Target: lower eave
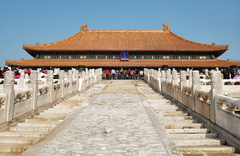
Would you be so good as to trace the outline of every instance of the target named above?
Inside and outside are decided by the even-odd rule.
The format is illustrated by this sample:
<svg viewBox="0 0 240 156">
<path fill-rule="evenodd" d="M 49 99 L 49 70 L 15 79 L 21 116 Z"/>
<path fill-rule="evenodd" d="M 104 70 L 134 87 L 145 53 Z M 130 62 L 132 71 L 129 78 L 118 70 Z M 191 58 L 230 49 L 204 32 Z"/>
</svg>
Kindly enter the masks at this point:
<svg viewBox="0 0 240 156">
<path fill-rule="evenodd" d="M 140 50 L 80 50 L 82 51 L 78 50 L 44 50 L 40 51 L 36 50 L 24 49 L 33 57 L 34 57 L 38 54 L 48 54 L 55 53 L 53 54 L 60 53 L 66 53 L 68 54 L 72 52 L 76 53 L 80 52 L 79 53 L 85 52 L 83 53 L 94 52 L 104 52 L 104 54 L 109 53 L 115 52 L 119 52 L 120 53 L 121 51 L 132 52 L 137 52 L 141 53 L 146 54 L 146 52 L 155 52 L 162 53 L 164 52 L 177 54 L 176 53 L 182 54 L 180 53 L 201 53 L 206 54 L 204 53 L 214 54 L 216 58 L 217 57 L 221 56 L 227 49 L 215 50 L 216 51 L 210 50 L 177 50 L 144 50 L 146 51 Z"/>
<path fill-rule="evenodd" d="M 30 59 L 28 60 L 20 60 L 14 61 L 8 60 L 6 61 L 6 65 L 10 66 L 29 67 L 76 67 L 79 65 L 84 65 L 87 67 L 160 67 L 163 65 L 167 65 L 170 67 L 228 67 L 232 65 L 235 65 L 240 66 L 240 62 L 234 61 L 227 61 L 215 59 L 208 59 L 204 60 L 194 59 L 131 59 L 127 61 L 121 61 L 118 59 Z"/>
</svg>

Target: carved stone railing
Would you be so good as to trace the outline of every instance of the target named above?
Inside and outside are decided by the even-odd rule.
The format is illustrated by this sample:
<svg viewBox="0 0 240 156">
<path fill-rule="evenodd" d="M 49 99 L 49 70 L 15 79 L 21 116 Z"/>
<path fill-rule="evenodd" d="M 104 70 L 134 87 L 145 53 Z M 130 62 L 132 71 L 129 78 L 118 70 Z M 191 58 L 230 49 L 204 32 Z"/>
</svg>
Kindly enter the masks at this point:
<svg viewBox="0 0 240 156">
<path fill-rule="evenodd" d="M 7 95 L 5 93 L 1 93 L 0 96 L 0 109 L 4 109 L 5 108 L 5 104 Z"/>
<path fill-rule="evenodd" d="M 177 92 L 181 92 L 181 88 L 179 84 L 175 84 L 174 86 L 174 90 Z"/>
<path fill-rule="evenodd" d="M 239 147 L 240 150 L 240 111 L 240 85 L 232 85 L 240 81 L 240 80 L 232 80 L 234 79 L 222 80 L 220 71 L 211 71 L 210 76 L 204 76 L 211 79 L 204 79 L 203 76 L 201 80 L 198 71 L 181 71 L 178 77 L 175 70 L 171 71 L 167 70 L 158 71 L 161 75 L 156 76 L 156 71 L 144 69 L 146 76 L 144 74 L 144 79 L 147 83 L 160 92 L 175 101 L 189 112 L 199 117 L 207 123 L 211 123 L 211 126 L 215 128 L 214 130 L 221 128 L 221 132 L 228 132 L 225 136 L 231 136 L 231 140 L 238 142 L 233 144 Z M 228 97 L 232 95 L 237 98 Z M 223 85 L 227 83 L 229 85 Z"/>
<path fill-rule="evenodd" d="M 222 95 L 217 95 L 215 96 L 216 100 L 217 107 L 221 109 L 229 112 L 235 115 L 240 116 L 240 100 L 238 99 L 233 98 Z M 236 113 L 237 112 L 239 113 Z"/>
<path fill-rule="evenodd" d="M 192 91 L 191 87 L 187 86 L 183 86 L 182 93 L 187 96 L 192 97 Z"/>
<path fill-rule="evenodd" d="M 206 92 L 201 90 L 197 90 L 196 88 L 195 94 L 196 100 L 202 101 L 203 102 L 211 104 L 210 103 L 210 92 Z"/>
<path fill-rule="evenodd" d="M 87 69 L 81 73 L 73 69 L 66 72 L 62 70 L 59 71 L 59 79 L 53 79 L 53 71 L 49 69 L 47 76 L 43 77 L 39 77 L 39 71 L 32 71 L 30 77 L 26 74 L 26 79 L 23 72 L 21 76 L 17 81 L 17 84 L 14 84 L 14 79 L 12 71 L 7 71 L 5 75 L 4 84 L 2 84 L 2 93 L 0 93 L 0 124 L 11 121 L 12 119 L 17 118 L 23 115 L 44 105 L 53 103 L 54 101 L 58 101 L 62 99 L 66 98 L 72 95 L 89 87 L 95 83 L 101 81 L 102 69 L 90 70 Z"/>
<path fill-rule="evenodd" d="M 32 90 L 30 87 L 28 90 L 20 91 L 15 92 L 15 96 L 14 101 L 15 104 L 19 102 L 22 102 L 31 98 L 32 94 Z"/>
<path fill-rule="evenodd" d="M 53 88 L 53 92 L 54 91 L 60 90 L 61 86 L 60 83 L 55 83 Z"/>
</svg>

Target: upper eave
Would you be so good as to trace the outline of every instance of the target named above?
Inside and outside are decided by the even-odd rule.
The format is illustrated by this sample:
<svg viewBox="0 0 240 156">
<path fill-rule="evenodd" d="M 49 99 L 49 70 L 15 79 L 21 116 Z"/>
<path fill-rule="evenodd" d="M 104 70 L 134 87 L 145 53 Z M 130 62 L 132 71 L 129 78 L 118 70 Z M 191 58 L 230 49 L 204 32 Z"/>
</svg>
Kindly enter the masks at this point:
<svg viewBox="0 0 240 156">
<path fill-rule="evenodd" d="M 190 51 L 192 52 L 196 51 L 205 52 L 216 52 L 220 55 L 228 49 L 228 45 L 203 44 L 187 40 L 175 34 L 169 30 L 164 29 L 160 30 L 87 30 L 81 31 L 70 37 L 63 40 L 51 43 L 44 44 L 28 45 L 23 44 L 23 48 L 32 55 L 33 53 L 47 51 L 182 51 L 186 52 Z"/>
</svg>

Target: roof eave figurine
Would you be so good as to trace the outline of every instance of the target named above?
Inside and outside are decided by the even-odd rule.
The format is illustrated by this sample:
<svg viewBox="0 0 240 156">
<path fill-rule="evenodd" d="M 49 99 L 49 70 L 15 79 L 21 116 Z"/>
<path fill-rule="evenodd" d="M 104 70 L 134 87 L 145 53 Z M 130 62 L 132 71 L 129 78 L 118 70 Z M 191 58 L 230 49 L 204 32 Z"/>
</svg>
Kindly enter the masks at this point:
<svg viewBox="0 0 240 156">
<path fill-rule="evenodd" d="M 81 25 L 80 30 L 81 32 L 88 31 L 88 24 L 82 24 L 82 27 Z"/>
<path fill-rule="evenodd" d="M 171 27 L 166 23 L 165 23 L 162 25 L 164 29 L 162 30 L 166 31 L 170 31 L 171 29 Z"/>
</svg>

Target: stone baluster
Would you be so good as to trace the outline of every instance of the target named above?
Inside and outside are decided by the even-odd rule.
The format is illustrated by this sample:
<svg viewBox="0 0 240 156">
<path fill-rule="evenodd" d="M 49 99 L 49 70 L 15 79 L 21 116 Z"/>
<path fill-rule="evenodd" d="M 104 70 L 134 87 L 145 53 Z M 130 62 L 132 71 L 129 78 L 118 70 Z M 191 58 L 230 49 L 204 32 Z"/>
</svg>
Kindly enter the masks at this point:
<svg viewBox="0 0 240 156">
<path fill-rule="evenodd" d="M 20 90 L 22 90 L 26 89 L 26 85 L 24 79 L 25 73 L 22 69 L 20 72 L 20 76 L 19 80 L 17 84 L 17 88 Z"/>
<path fill-rule="evenodd" d="M 144 79 L 148 85 L 150 82 L 150 76 L 149 73 L 150 75 L 150 70 L 146 68 L 144 68 Z"/>
<path fill-rule="evenodd" d="M 157 70 L 157 74 L 156 78 L 158 82 L 158 86 L 160 93 L 162 91 L 161 86 L 161 74 L 160 67 L 158 71 Z"/>
<path fill-rule="evenodd" d="M 6 115 L 5 118 L 6 122 L 11 121 L 13 119 L 14 103 L 14 76 L 12 72 L 13 71 L 7 71 L 4 78 L 4 83 L 3 88 L 4 94 L 5 92 L 7 96 L 6 98 L 5 115 Z"/>
<path fill-rule="evenodd" d="M 171 69 L 168 69 L 166 73 L 166 80 L 167 82 L 171 82 L 172 80 Z"/>
<path fill-rule="evenodd" d="M 196 106 L 195 103 L 196 98 L 195 97 L 195 93 L 196 89 L 199 89 L 200 87 L 200 78 L 199 71 L 195 70 L 192 72 L 192 109 L 194 112 L 196 108 L 194 107 Z"/>
<path fill-rule="evenodd" d="M 205 79 L 208 79 L 209 78 L 209 74 L 208 71 L 209 73 L 208 69 L 205 69 Z"/>
<path fill-rule="evenodd" d="M 61 92 L 61 97 L 62 99 L 65 95 L 64 89 L 65 91 L 64 82 L 64 74 L 65 74 L 63 70 L 60 70 L 59 73 L 59 80 Z"/>
<path fill-rule="evenodd" d="M 31 92 L 33 92 L 32 95 L 32 110 L 36 109 L 37 108 L 38 96 L 38 72 L 36 71 L 32 71 L 30 75 L 30 81 L 31 87 L 33 91 Z"/>
<path fill-rule="evenodd" d="M 52 70 L 48 70 L 47 77 L 47 84 L 49 87 L 50 100 L 49 98 L 50 102 L 54 101 L 53 100 L 53 89 L 54 85 L 53 80 L 53 71 Z"/>
<path fill-rule="evenodd" d="M 177 71 L 174 69 L 172 71 L 172 94 L 174 98 L 175 84 L 179 83 L 178 82 Z"/>
<path fill-rule="evenodd" d="M 76 86 L 79 86 L 79 72 L 80 71 L 76 70 L 75 70 L 74 74 L 75 72 L 74 77 L 76 78 L 74 78 L 76 82 Z M 78 91 L 78 88 L 77 89 Z"/>
<path fill-rule="evenodd" d="M 193 81 L 192 83 L 193 77 L 193 71 L 192 68 L 189 72 L 188 78 L 189 76 L 188 80 L 189 78 L 189 86 L 192 86 Z"/>
<path fill-rule="evenodd" d="M 163 69 L 161 72 L 161 82 L 165 82 L 166 80 L 166 73 Z"/>
<path fill-rule="evenodd" d="M 211 75 L 211 85 L 210 96 L 210 100 L 211 116 L 211 121 L 214 123 L 216 123 L 216 114 L 217 106 L 215 100 L 215 95 L 218 94 L 222 94 L 223 92 L 223 82 L 222 80 L 220 71 L 215 71 L 217 72 L 212 72 Z"/>
<path fill-rule="evenodd" d="M 73 77 L 73 73 L 72 70 L 68 70 L 68 78 L 70 90 L 72 92 L 73 91 L 72 88 Z"/>
</svg>

